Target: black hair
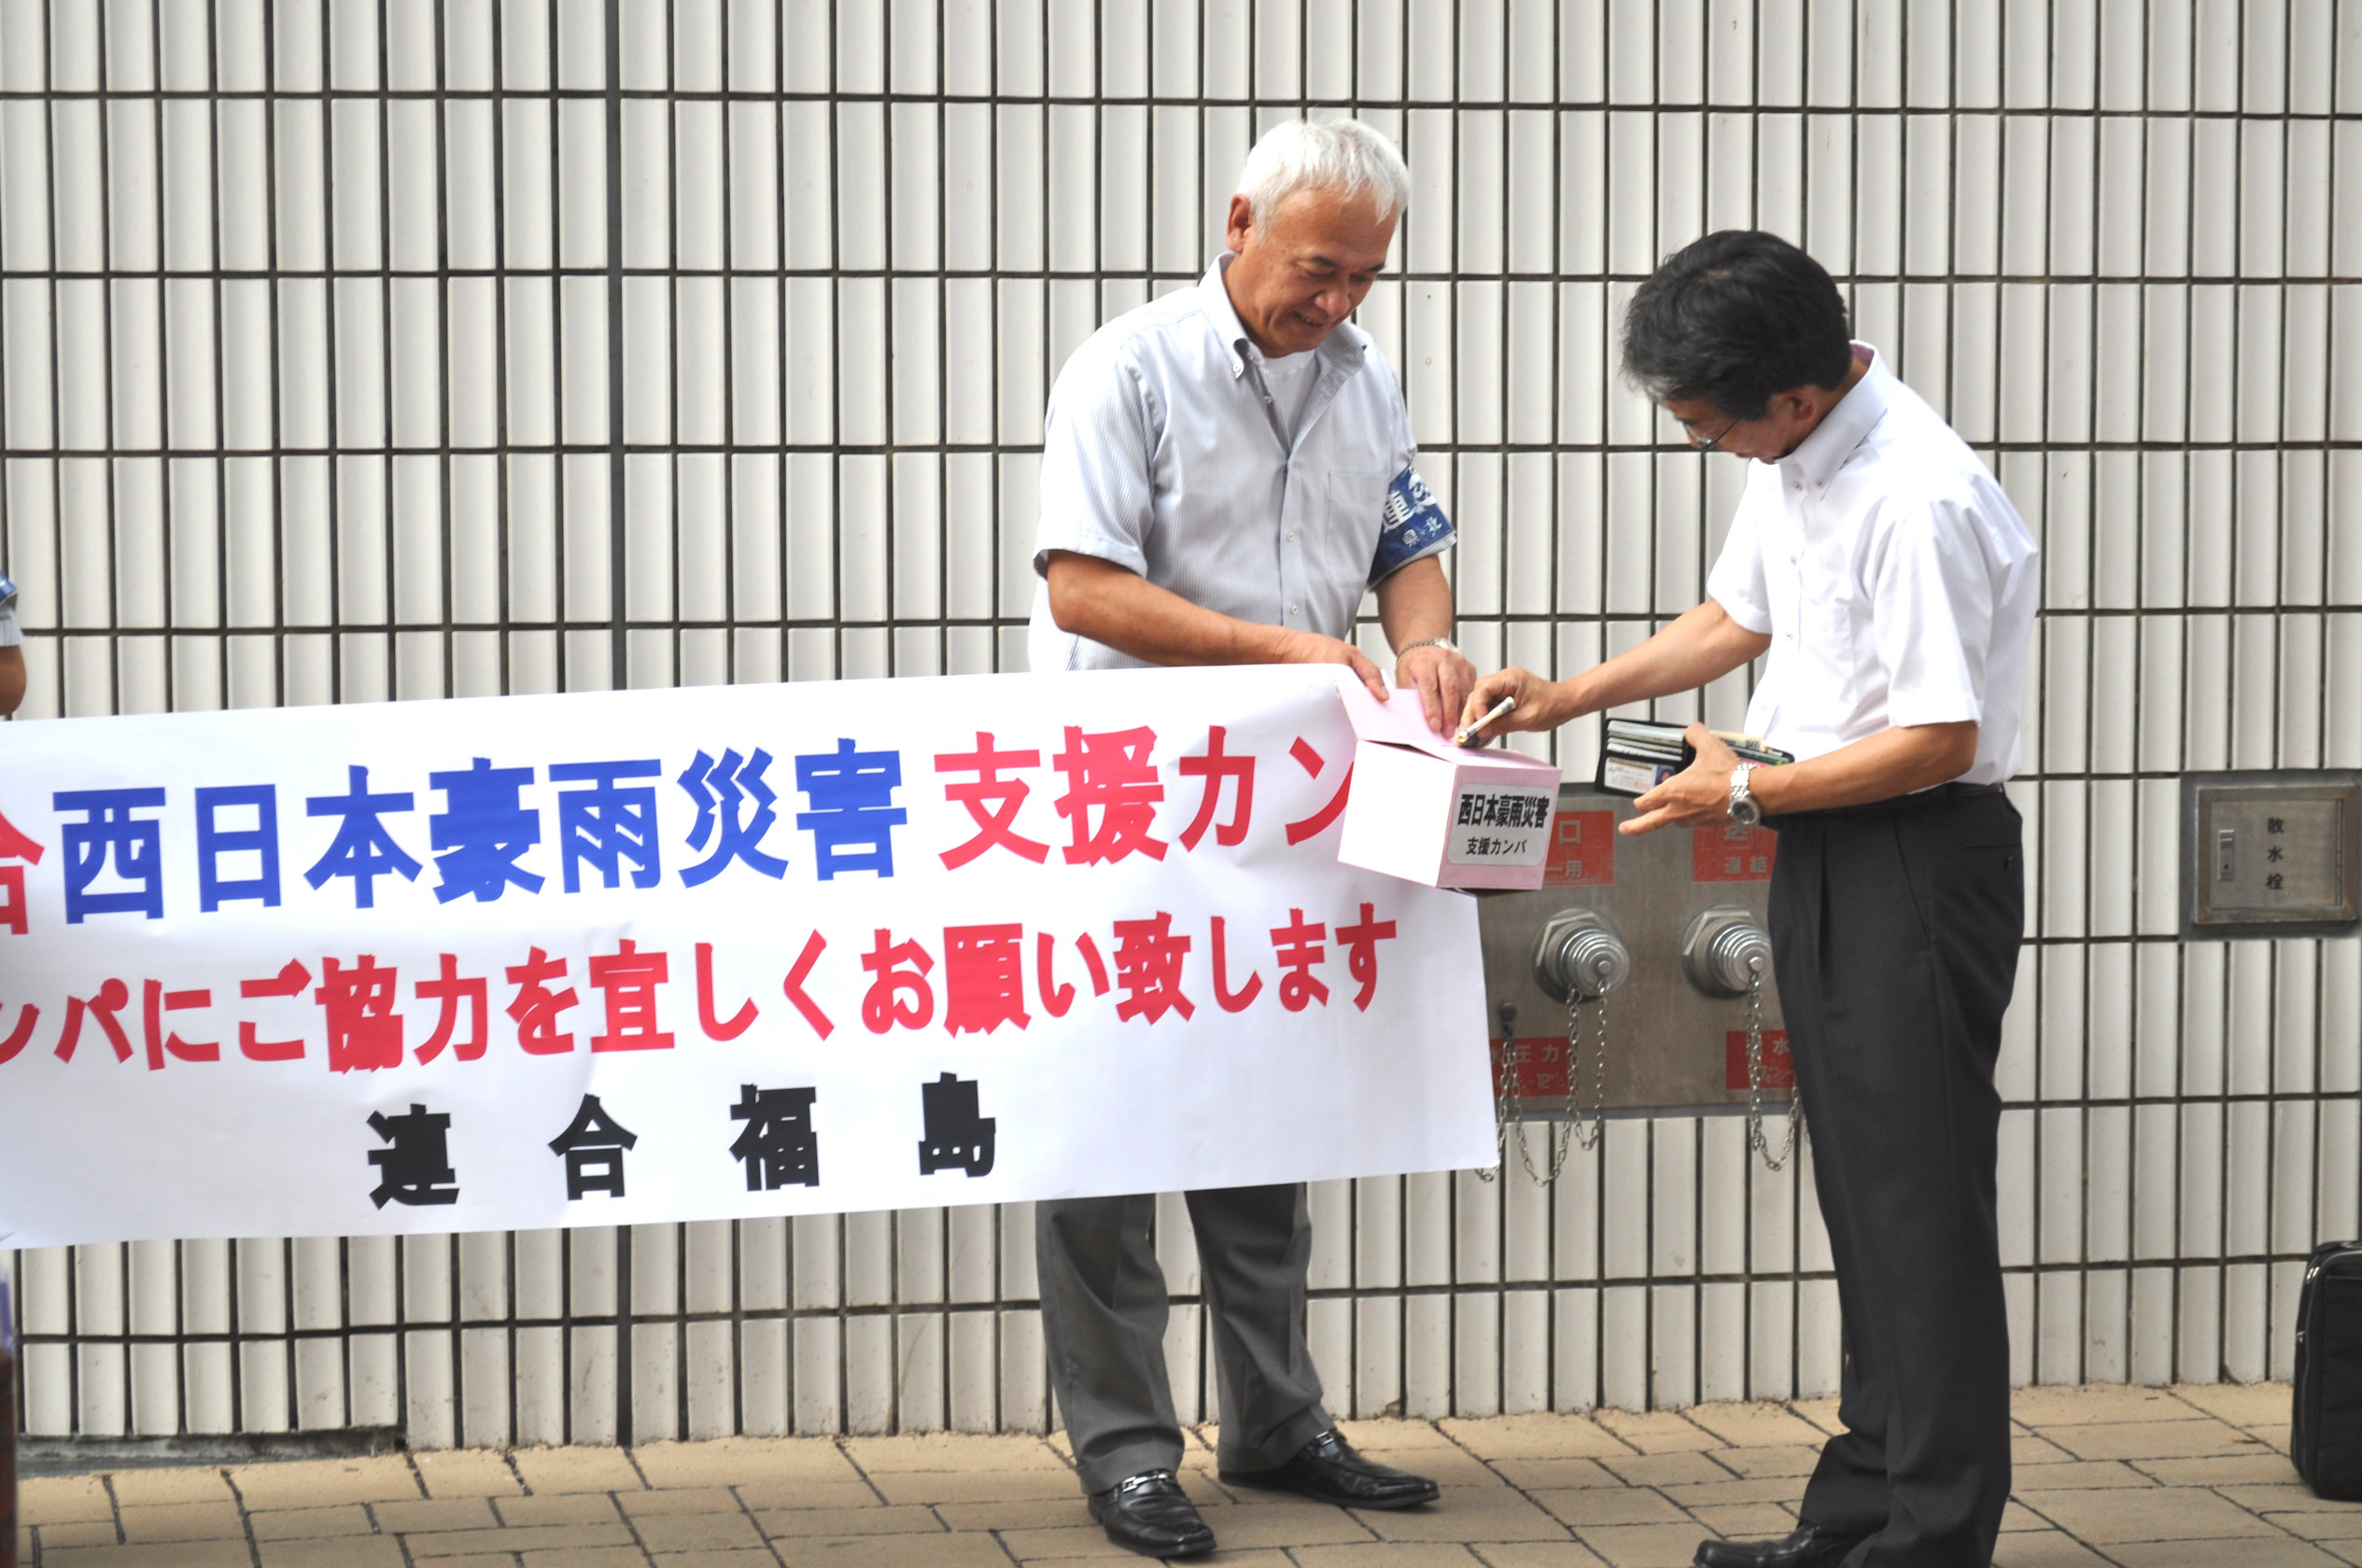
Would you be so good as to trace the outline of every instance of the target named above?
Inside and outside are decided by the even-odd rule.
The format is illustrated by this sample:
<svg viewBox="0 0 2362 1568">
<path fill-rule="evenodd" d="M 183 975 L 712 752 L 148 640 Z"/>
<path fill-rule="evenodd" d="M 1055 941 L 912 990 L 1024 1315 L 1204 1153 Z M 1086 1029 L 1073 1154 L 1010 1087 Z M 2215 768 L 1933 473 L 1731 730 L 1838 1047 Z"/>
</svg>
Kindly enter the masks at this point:
<svg viewBox="0 0 2362 1568">
<path fill-rule="evenodd" d="M 1623 327 L 1622 354 L 1624 374 L 1654 401 L 1703 401 L 1729 419 L 1761 418 L 1775 394 L 1807 385 L 1831 389 L 1842 385 L 1852 362 L 1845 301 L 1827 271 L 1804 251 L 1771 233 L 1727 229 L 1708 234 L 1665 259 L 1633 296 Z"/>
</svg>

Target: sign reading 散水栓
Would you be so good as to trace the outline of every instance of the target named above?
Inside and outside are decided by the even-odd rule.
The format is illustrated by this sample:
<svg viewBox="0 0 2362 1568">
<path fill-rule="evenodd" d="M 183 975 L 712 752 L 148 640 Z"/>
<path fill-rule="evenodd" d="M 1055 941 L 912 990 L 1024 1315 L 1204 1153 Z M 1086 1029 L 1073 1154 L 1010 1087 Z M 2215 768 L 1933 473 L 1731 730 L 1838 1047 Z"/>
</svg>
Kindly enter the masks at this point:
<svg viewBox="0 0 2362 1568">
<path fill-rule="evenodd" d="M 476 1230 L 860 1210 L 1377 1174 L 1490 1163 L 1493 1135 L 1475 910 L 1465 897 L 1338 863 L 1335 845 L 1356 751 L 1331 669 L 1124 671 L 712 688 L 33 722 L 0 728 L 0 1233 L 15 1247 L 137 1239 Z"/>
</svg>

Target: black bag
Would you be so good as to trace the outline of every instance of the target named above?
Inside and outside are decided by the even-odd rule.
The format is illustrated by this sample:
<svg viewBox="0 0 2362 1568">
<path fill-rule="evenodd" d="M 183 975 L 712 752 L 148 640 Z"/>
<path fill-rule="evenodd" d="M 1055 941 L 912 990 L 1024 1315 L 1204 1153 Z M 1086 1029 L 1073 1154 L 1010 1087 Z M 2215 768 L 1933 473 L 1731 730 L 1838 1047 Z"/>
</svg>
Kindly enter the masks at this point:
<svg viewBox="0 0 2362 1568">
<path fill-rule="evenodd" d="M 2362 1240 L 2322 1243 L 2310 1257 L 2299 1301 L 2290 1457 L 2299 1474 L 2320 1498 L 2331 1500 L 2362 1500 Z"/>
</svg>

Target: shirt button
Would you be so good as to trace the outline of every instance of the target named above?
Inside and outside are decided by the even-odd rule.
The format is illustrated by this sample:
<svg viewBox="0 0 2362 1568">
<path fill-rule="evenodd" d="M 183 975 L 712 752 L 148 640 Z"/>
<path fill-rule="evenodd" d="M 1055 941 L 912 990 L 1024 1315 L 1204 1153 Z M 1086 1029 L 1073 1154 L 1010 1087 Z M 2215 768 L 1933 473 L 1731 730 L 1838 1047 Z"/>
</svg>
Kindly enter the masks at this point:
<svg viewBox="0 0 2362 1568">
<path fill-rule="evenodd" d="M 1299 606 L 1292 602 L 1288 607 L 1287 612 L 1291 617 L 1300 613 Z"/>
<path fill-rule="evenodd" d="M 1296 538 L 1296 534 L 1292 531 L 1288 531 L 1284 535 L 1286 541 L 1293 542 Z"/>
</svg>

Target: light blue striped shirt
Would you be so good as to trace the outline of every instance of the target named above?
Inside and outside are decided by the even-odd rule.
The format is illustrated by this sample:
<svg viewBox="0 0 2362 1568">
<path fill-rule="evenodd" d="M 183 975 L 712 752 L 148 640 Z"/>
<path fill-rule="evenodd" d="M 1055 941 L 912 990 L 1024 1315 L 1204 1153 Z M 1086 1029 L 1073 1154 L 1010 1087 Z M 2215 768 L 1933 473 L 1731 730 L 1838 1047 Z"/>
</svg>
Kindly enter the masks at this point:
<svg viewBox="0 0 2362 1568">
<path fill-rule="evenodd" d="M 1319 374 L 1291 434 L 1285 428 L 1223 283 L 1226 253 L 1198 284 L 1118 315 L 1078 348 L 1061 371 L 1047 404 L 1034 568 L 1041 573 L 1052 550 L 1107 559 L 1201 606 L 1241 620 L 1348 638 L 1365 590 L 1394 569 L 1449 547 L 1455 533 L 1413 469 L 1416 454 L 1402 392 L 1380 348 L 1352 321 L 1340 323 L 1315 351 Z M 1059 628 L 1050 615 L 1046 581 L 1038 583 L 1029 636 L 1029 663 L 1034 671 L 1141 666 L 1145 662 Z"/>
</svg>

